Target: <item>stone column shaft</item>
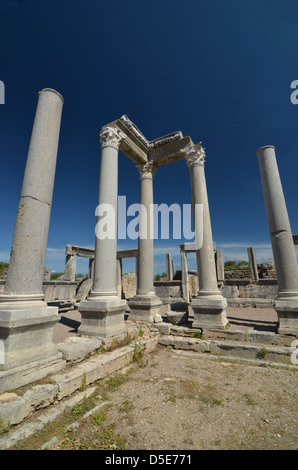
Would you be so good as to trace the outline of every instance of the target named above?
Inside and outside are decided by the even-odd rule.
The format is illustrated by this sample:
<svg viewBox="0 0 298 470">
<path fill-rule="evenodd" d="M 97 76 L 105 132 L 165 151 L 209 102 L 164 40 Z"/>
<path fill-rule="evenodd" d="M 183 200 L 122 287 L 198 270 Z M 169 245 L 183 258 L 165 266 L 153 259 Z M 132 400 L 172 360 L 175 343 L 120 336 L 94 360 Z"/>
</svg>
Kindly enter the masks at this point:
<svg viewBox="0 0 298 470">
<path fill-rule="evenodd" d="M 258 269 L 255 255 L 254 248 L 252 247 L 248 247 L 247 250 L 248 252 L 249 264 L 251 275 L 253 281 L 257 281 L 259 280 Z"/>
<path fill-rule="evenodd" d="M 166 260 L 167 276 L 167 280 L 169 281 L 173 281 L 173 261 L 171 253 L 167 253 L 166 256 Z"/>
<path fill-rule="evenodd" d="M 11 250 L 10 263 L 7 276 L 4 294 L 0 296 L 0 341 L 4 351 L 4 361 L 0 363 L 0 393 L 31 383 L 61 369 L 65 364 L 53 341 L 53 329 L 58 319 L 58 307 L 48 307 L 45 301 L 42 288 L 44 273 L 44 266 L 54 183 L 57 154 L 63 99 L 59 93 L 51 89 L 45 89 L 40 92 L 27 159 L 23 183 Z"/>
<path fill-rule="evenodd" d="M 139 233 L 138 244 L 137 271 L 137 292 L 135 297 L 129 302 L 130 310 L 129 321 L 143 321 L 147 322 L 154 321 L 162 321 L 159 313 L 162 302 L 155 294 L 154 281 L 154 268 L 153 211 L 153 177 L 155 170 L 152 161 L 138 166 L 141 178 L 140 189 Z"/>
<path fill-rule="evenodd" d="M 89 261 L 88 273 L 88 277 L 89 279 L 93 279 L 94 277 L 94 258 L 90 258 Z"/>
<path fill-rule="evenodd" d="M 118 187 L 118 150 L 120 141 L 126 137 L 118 128 L 104 127 L 101 132 L 100 136 L 102 147 L 102 154 L 99 187 L 98 207 L 96 213 L 97 217 L 94 262 L 93 288 L 88 299 L 80 303 L 79 310 L 82 316 L 82 321 L 78 331 L 83 335 L 100 337 L 104 338 L 118 335 L 125 331 L 124 315 L 127 305 L 125 301 L 118 298 L 116 284 L 117 230 L 117 209 Z M 101 224 L 104 218 L 106 223 Z"/>
<path fill-rule="evenodd" d="M 12 295 L 31 295 L 43 298 L 42 284 L 52 201 L 57 155 L 63 100 L 60 94 L 50 89 L 45 89 L 40 92 L 32 133 L 16 221 L 13 239 L 9 266 L 5 288 L 5 294 Z"/>
<path fill-rule="evenodd" d="M 224 269 L 223 254 L 222 250 L 216 250 L 216 262 L 217 280 L 219 282 L 223 282 L 224 280 Z"/>
<path fill-rule="evenodd" d="M 155 295 L 154 283 L 154 256 L 153 223 L 153 179 L 154 169 L 152 164 L 139 165 L 140 176 L 141 174 L 140 189 L 140 202 L 139 225 L 138 252 L 138 289 L 137 294 L 142 295 Z"/>
<path fill-rule="evenodd" d="M 106 237 L 102 239 L 96 236 L 95 245 L 94 277 L 92 295 L 117 296 L 116 281 L 116 265 L 117 243 L 117 208 L 118 186 L 118 146 L 106 145 L 104 140 L 102 145 L 101 166 L 99 186 L 98 206 L 108 205 L 114 212 L 111 216 L 113 217 L 114 231 L 113 238 Z M 98 223 L 101 217 L 97 217 Z"/>
<path fill-rule="evenodd" d="M 298 272 L 296 254 L 289 220 L 284 196 L 275 154 L 275 148 L 272 146 L 261 147 L 257 152 L 264 198 L 274 258 L 279 290 L 279 295 L 293 292 L 298 293 Z"/>
<path fill-rule="evenodd" d="M 196 222 L 195 205 L 200 203 L 203 207 L 203 220 L 197 222 L 203 224 L 203 243 L 200 249 L 196 251 L 198 270 L 199 284 L 201 293 L 205 292 L 218 293 L 216 270 L 214 256 L 214 247 L 211 228 L 209 207 L 206 184 L 205 178 L 204 165 L 200 159 L 193 159 L 193 157 L 189 157 L 188 164 L 190 172 L 193 207 L 193 213 L 195 224 Z"/>
<path fill-rule="evenodd" d="M 66 255 L 65 264 L 65 269 L 63 278 L 65 281 L 69 281 L 73 282 L 75 281 L 76 269 L 76 256 L 75 254 L 73 255 Z"/>
<path fill-rule="evenodd" d="M 182 250 L 181 253 L 181 262 L 182 290 L 182 295 L 183 299 L 185 302 L 189 302 L 190 300 L 189 284 L 188 271 L 187 253 L 186 252 Z"/>
<path fill-rule="evenodd" d="M 264 198 L 271 241 L 276 271 L 278 286 L 278 294 L 275 300 L 275 308 L 277 311 L 279 319 L 279 333 L 298 334 L 298 270 L 296 254 L 288 215 L 276 159 L 274 146 L 266 146 L 258 149 L 257 154 L 261 177 Z"/>
<path fill-rule="evenodd" d="M 203 224 L 201 232 L 203 235 L 203 240 L 197 240 L 197 243 L 202 242 L 200 248 L 196 250 L 197 265 L 198 269 L 199 288 L 198 297 L 192 301 L 191 305 L 194 312 L 195 320 L 192 327 L 205 328 L 225 328 L 227 321 L 225 312 L 227 304 L 226 299 L 223 298 L 218 288 L 214 252 L 208 200 L 204 168 L 205 156 L 205 152 L 200 143 L 190 148 L 185 149 L 187 163 L 190 171 L 193 211 L 195 224 Z M 203 215 L 202 220 L 197 221 L 195 208 L 197 204 L 203 206 Z"/>
<path fill-rule="evenodd" d="M 122 296 L 122 260 L 121 258 L 117 258 L 117 295 L 121 300 Z"/>
</svg>

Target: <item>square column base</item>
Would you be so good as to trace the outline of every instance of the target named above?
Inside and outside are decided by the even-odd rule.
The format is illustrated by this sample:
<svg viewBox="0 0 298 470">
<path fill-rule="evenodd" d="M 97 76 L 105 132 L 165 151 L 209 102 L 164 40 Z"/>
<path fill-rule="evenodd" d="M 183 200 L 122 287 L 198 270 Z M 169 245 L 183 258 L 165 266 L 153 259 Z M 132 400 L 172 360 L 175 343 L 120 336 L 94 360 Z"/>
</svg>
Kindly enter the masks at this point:
<svg viewBox="0 0 298 470">
<path fill-rule="evenodd" d="M 130 313 L 128 319 L 130 321 L 139 321 L 151 323 L 154 322 L 161 322 L 162 320 L 160 313 L 160 309 L 163 303 L 156 295 L 150 296 L 140 295 L 136 295 L 132 300 L 128 302 L 130 309 Z"/>
<path fill-rule="evenodd" d="M 225 298 L 220 295 L 206 295 L 193 299 L 190 305 L 192 307 L 194 314 L 194 321 L 192 324 L 192 328 L 211 329 L 209 328 L 225 329 L 228 323 L 226 315 L 227 302 Z"/>
<path fill-rule="evenodd" d="M 287 335 L 298 336 L 298 297 L 294 297 L 292 298 L 276 298 L 274 303 L 274 307 L 278 315 L 278 333 Z"/>
<path fill-rule="evenodd" d="M 0 392 L 17 388 L 26 385 L 44 377 L 51 373 L 59 371 L 65 364 L 61 353 L 59 353 L 56 346 L 53 342 L 53 329 L 59 318 L 58 313 L 58 307 L 48 307 L 46 303 L 42 302 L 36 302 L 17 301 L 13 302 L 0 302 Z"/>
<path fill-rule="evenodd" d="M 78 309 L 82 316 L 81 324 L 78 330 L 78 333 L 84 336 L 90 336 L 103 338 L 107 338 L 125 333 L 126 328 L 124 315 L 127 307 L 127 304 L 125 300 L 121 300 L 116 297 L 110 297 L 112 298 L 104 297 L 102 298 L 98 297 L 94 298 L 90 297 L 89 299 L 80 303 Z"/>
</svg>

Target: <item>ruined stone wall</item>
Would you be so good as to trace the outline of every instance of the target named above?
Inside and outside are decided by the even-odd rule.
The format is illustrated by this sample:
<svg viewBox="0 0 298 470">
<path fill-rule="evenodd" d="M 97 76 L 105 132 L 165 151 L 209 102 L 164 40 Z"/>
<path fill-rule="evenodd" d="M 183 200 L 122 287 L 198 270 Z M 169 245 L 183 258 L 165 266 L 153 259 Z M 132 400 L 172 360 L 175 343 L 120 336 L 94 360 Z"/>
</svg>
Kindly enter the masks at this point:
<svg viewBox="0 0 298 470">
<path fill-rule="evenodd" d="M 135 273 L 127 273 L 123 274 L 122 279 L 123 292 L 125 299 L 129 299 L 135 296 L 136 294 L 136 277 Z"/>
</svg>

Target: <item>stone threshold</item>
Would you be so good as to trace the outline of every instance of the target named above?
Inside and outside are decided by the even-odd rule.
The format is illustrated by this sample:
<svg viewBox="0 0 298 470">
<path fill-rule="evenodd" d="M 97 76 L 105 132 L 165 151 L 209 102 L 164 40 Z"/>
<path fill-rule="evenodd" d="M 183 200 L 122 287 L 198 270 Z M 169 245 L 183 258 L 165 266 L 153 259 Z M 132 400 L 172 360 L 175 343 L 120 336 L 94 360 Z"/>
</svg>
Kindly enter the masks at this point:
<svg viewBox="0 0 298 470">
<path fill-rule="evenodd" d="M 236 307 L 246 308 L 244 307 L 251 308 L 273 308 L 274 303 L 274 299 L 260 298 L 246 298 L 237 297 L 233 298 L 227 298 L 228 307 Z"/>
<path fill-rule="evenodd" d="M 297 349 L 291 346 L 291 344 L 296 338 L 269 332 L 261 332 L 253 330 L 245 332 L 240 330 L 204 330 L 203 335 L 200 329 L 196 329 L 180 326 L 175 326 L 165 323 L 151 325 L 151 332 L 159 332 L 160 336 L 158 341 L 160 345 L 167 346 L 176 349 L 206 353 L 209 355 L 221 357 L 228 357 L 251 360 L 260 360 L 267 364 L 286 364 L 292 367 L 292 353 Z"/>
<path fill-rule="evenodd" d="M 104 342 L 97 340 L 97 346 L 94 338 L 76 337 L 69 341 L 56 346 L 63 349 L 62 353 L 67 361 L 66 367 L 61 371 L 42 380 L 42 383 L 37 383 L 0 395 L 0 420 L 2 426 L 10 426 L 9 431 L 0 437 L 0 450 L 9 448 L 43 428 L 47 423 L 54 420 L 62 413 L 71 408 L 93 393 L 96 389 L 91 385 L 99 380 L 107 377 L 132 363 L 136 344 L 142 348 L 145 356 L 156 348 L 158 341 L 158 337 L 133 337 L 131 344 L 117 348 L 117 343 L 122 344 L 125 334 L 118 338 L 110 338 Z M 35 414 L 44 409 L 46 410 L 38 418 L 34 419 Z M 67 349 L 67 343 L 72 348 Z M 107 351 L 106 348 L 113 348 Z M 73 349 L 77 349 L 76 354 Z"/>
<path fill-rule="evenodd" d="M 284 335 L 268 331 L 260 331 L 253 329 L 245 330 L 228 328 L 224 330 L 215 328 L 211 329 L 207 329 L 191 328 L 190 326 L 182 325 L 175 325 L 165 322 L 160 323 L 155 323 L 150 326 L 150 332 L 157 332 L 162 335 L 183 336 L 194 338 L 195 337 L 213 340 L 219 339 L 220 340 L 239 341 L 253 343 L 258 343 L 279 346 L 285 346 L 290 347 L 293 341 L 298 338 L 294 336 L 288 335 Z"/>
<path fill-rule="evenodd" d="M 272 363 L 276 365 L 283 364 L 291 365 L 291 357 L 292 353 L 296 348 L 277 346 L 267 346 L 252 344 L 246 344 L 238 342 L 226 341 L 204 340 L 180 336 L 172 336 L 164 335 L 159 338 L 159 344 L 177 349 L 189 351 L 194 351 L 200 353 L 207 353 L 214 356 L 218 356 L 219 360 L 222 357 L 229 357 L 252 360 L 260 360 L 269 364 Z"/>
</svg>

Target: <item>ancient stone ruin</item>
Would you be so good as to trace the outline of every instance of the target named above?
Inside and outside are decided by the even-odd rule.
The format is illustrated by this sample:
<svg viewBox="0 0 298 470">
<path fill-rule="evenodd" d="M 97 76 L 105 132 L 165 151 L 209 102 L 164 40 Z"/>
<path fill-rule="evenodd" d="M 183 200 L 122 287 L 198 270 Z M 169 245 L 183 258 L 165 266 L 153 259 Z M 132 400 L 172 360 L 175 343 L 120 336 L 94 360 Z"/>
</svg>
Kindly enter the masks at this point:
<svg viewBox="0 0 298 470">
<path fill-rule="evenodd" d="M 104 126 L 100 132 L 101 157 L 98 204 L 108 204 L 115 210 L 114 238 L 95 238 L 95 250 L 67 244 L 65 272 L 62 280 L 52 283 L 44 278 L 45 258 L 53 192 L 63 98 L 53 89 L 45 89 L 40 92 L 29 150 L 11 250 L 9 267 L 0 296 L 0 337 L 2 360 L 0 364 L 0 393 L 10 391 L 48 376 L 55 376 L 57 383 L 62 383 L 67 361 L 63 347 L 58 348 L 53 339 L 53 330 L 59 319 L 58 303 L 66 308 L 76 307 L 82 316 L 75 348 L 89 340 L 96 346 L 121 337 L 134 325 L 144 325 L 156 334 L 165 332 L 168 336 L 160 339 L 160 344 L 171 345 L 174 341 L 171 335 L 171 323 L 184 324 L 183 334 L 202 333 L 207 338 L 234 336 L 230 331 L 226 311 L 228 305 L 245 305 L 244 299 L 265 299 L 266 280 L 260 278 L 252 246 L 248 247 L 249 279 L 233 284 L 233 279 L 225 279 L 222 250 L 216 250 L 212 235 L 205 174 L 205 151 L 200 143 L 194 143 L 190 137 L 177 132 L 149 141 L 126 115 Z M 154 255 L 150 207 L 153 203 L 153 177 L 159 167 L 184 159 L 189 169 L 193 211 L 196 218 L 195 206 L 203 206 L 203 245 L 198 249 L 180 245 L 181 259 L 181 275 L 174 274 L 172 255 L 167 253 L 167 280 L 154 283 Z M 266 146 L 257 151 L 276 272 L 275 288 L 268 295 L 278 315 L 274 343 L 288 347 L 298 334 L 298 269 L 293 237 L 290 226 L 273 146 Z M 138 239 L 138 246 L 135 250 L 117 251 L 116 223 L 118 187 L 118 154 L 119 150 L 138 167 L 140 178 L 140 203 L 148 210 L 140 215 L 140 232 L 147 235 Z M 126 257 L 136 257 L 135 291 L 130 289 L 130 295 L 123 295 L 122 260 Z M 79 296 L 75 279 L 76 255 L 89 258 L 89 277 L 80 285 Z M 206 341 L 202 343 L 192 336 L 197 351 L 220 354 L 224 346 Z M 190 250 L 196 254 L 197 271 L 192 276 L 187 267 L 187 254 Z M 178 320 L 170 322 L 174 311 L 181 311 Z"/>
</svg>

